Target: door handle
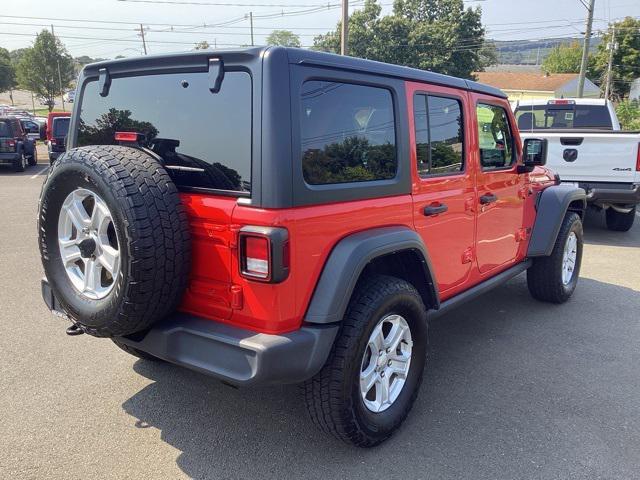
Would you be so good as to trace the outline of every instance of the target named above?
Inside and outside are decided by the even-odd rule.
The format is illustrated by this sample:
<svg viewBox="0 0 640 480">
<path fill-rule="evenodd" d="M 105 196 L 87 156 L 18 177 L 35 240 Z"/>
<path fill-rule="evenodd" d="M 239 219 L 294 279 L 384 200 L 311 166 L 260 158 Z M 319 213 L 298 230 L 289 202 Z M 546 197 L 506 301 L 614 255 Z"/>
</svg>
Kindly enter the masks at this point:
<svg viewBox="0 0 640 480">
<path fill-rule="evenodd" d="M 430 216 L 435 215 L 446 212 L 448 208 L 446 204 L 440 204 L 442 203 L 438 204 L 430 205 L 426 207 L 425 207 L 423 212 L 425 216 Z"/>
<path fill-rule="evenodd" d="M 498 197 L 494 194 L 490 193 L 488 193 L 481 196 L 480 196 L 479 200 L 482 205 L 486 205 L 497 201 Z"/>
</svg>

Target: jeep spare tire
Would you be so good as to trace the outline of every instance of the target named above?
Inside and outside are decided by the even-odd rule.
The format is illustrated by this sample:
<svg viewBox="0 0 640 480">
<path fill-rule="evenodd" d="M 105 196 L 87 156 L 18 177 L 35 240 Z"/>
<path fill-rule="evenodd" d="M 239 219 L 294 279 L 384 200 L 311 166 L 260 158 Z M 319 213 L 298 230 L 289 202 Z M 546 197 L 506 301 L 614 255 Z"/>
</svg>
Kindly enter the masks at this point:
<svg viewBox="0 0 640 480">
<path fill-rule="evenodd" d="M 39 206 L 39 244 L 45 273 L 56 299 L 74 323 L 91 335 L 103 337 L 122 336 L 146 329 L 172 312 L 177 306 L 187 285 L 190 266 L 190 239 L 188 218 L 177 189 L 165 169 L 155 158 L 141 150 L 120 146 L 90 146 L 70 150 L 54 163 L 43 186 Z"/>
</svg>

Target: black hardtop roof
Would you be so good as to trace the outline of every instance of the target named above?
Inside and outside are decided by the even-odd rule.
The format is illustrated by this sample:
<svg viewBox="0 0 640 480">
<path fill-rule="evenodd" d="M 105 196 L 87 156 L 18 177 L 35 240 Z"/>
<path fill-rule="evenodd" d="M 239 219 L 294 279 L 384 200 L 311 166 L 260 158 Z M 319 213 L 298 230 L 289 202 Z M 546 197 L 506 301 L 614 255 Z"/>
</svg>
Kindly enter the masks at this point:
<svg viewBox="0 0 640 480">
<path fill-rule="evenodd" d="M 186 67 L 199 65 L 205 68 L 207 64 L 207 59 L 213 57 L 231 58 L 236 62 L 261 56 L 271 49 L 285 49 L 291 64 L 301 64 L 321 66 L 358 72 L 365 72 L 392 77 L 429 83 L 482 93 L 502 98 L 508 97 L 499 89 L 473 81 L 413 68 L 358 58 L 304 49 L 285 47 L 251 47 L 249 48 L 205 50 L 171 54 L 145 56 L 103 61 L 87 65 L 84 70 L 84 74 L 88 76 L 96 76 L 100 68 L 107 68 L 111 74 L 128 71 L 161 71 L 164 66 L 182 64 Z"/>
</svg>

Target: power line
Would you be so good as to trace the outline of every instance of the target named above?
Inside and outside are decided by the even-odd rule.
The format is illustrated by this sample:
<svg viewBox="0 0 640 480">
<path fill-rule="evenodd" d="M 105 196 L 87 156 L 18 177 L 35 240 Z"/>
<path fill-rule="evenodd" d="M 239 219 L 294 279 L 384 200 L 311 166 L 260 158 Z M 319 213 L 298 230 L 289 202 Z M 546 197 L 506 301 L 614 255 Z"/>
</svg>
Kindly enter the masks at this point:
<svg viewBox="0 0 640 480">
<path fill-rule="evenodd" d="M 253 3 L 238 3 L 216 2 L 190 1 L 162 0 L 116 0 L 120 2 L 134 3 L 157 4 L 182 5 L 213 6 L 245 7 L 282 7 L 295 8 L 318 7 L 327 6 L 322 4 L 289 4 L 281 3 L 283 4 L 273 3 L 269 4 Z"/>
</svg>

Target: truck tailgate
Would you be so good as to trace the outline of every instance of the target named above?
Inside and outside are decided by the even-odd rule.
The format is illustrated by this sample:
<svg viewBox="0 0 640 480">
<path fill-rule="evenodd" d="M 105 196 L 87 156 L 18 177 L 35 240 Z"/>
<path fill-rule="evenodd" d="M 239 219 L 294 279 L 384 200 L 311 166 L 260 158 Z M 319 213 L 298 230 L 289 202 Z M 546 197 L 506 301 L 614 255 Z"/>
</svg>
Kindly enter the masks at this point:
<svg viewBox="0 0 640 480">
<path fill-rule="evenodd" d="M 521 131 L 522 138 L 546 138 L 548 142 L 547 166 L 559 174 L 563 181 L 607 182 L 622 183 L 635 183 L 640 182 L 640 172 L 636 171 L 639 153 L 640 133 L 611 131 L 577 131 L 573 130 L 553 131 L 533 130 L 535 131 Z"/>
</svg>

